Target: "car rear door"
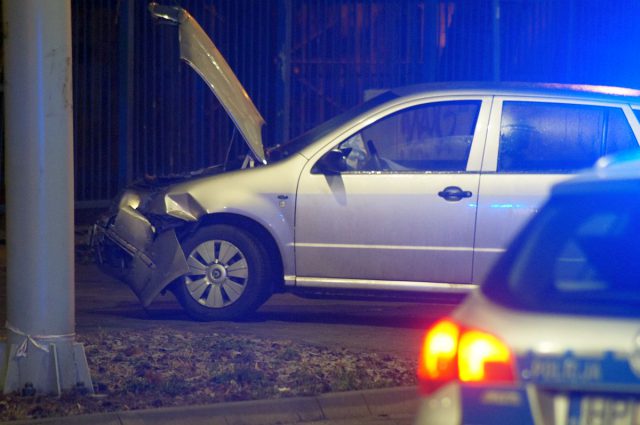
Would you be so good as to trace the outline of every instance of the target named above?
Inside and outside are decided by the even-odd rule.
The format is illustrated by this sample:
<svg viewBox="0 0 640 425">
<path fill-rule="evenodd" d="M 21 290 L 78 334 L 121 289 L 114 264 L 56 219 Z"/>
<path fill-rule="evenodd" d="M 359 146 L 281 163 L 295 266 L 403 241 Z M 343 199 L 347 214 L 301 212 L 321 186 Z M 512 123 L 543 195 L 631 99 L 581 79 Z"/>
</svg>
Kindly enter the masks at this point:
<svg viewBox="0 0 640 425">
<path fill-rule="evenodd" d="M 599 157 L 619 151 L 638 147 L 637 126 L 632 111 L 628 105 L 579 101 L 570 99 L 548 99 L 528 97 L 502 96 L 494 98 L 480 182 L 481 197 L 478 204 L 477 225 L 474 258 L 473 281 L 480 284 L 487 272 L 515 234 L 538 209 L 546 198 L 552 185 L 570 177 L 579 169 L 591 167 Z"/>
<path fill-rule="evenodd" d="M 390 108 L 382 113 L 364 120 L 360 119 L 338 139 L 327 145 L 316 154 L 302 174 L 297 195 L 295 240 L 297 285 L 349 288 L 372 287 L 387 289 L 450 288 L 452 284 L 469 284 L 471 279 L 476 208 L 478 197 L 479 171 L 491 101 L 490 97 L 475 96 L 470 98 L 446 97 L 410 102 Z M 346 169 L 335 175 L 320 173 L 314 166 L 328 151 L 337 149 L 344 153 Z M 378 164 L 372 156 L 377 150 L 379 158 Z"/>
</svg>

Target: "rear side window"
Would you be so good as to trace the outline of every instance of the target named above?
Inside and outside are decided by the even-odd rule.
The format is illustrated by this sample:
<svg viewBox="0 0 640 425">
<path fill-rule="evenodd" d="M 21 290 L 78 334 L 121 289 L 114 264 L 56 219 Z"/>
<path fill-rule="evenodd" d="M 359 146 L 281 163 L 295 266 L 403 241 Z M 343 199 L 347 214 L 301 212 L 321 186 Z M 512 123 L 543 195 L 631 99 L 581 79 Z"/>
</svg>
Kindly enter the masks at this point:
<svg viewBox="0 0 640 425">
<path fill-rule="evenodd" d="M 608 120 L 604 137 L 604 154 L 611 154 L 619 151 L 638 148 L 639 146 L 627 119 L 623 111 L 617 108 L 602 108 L 608 111 Z"/>
<path fill-rule="evenodd" d="M 503 105 L 498 163 L 498 172 L 537 173 L 567 173 L 592 166 L 599 157 L 622 150 L 639 147 L 637 141 L 621 108 L 555 103 L 511 101 L 506 101 Z"/>
<path fill-rule="evenodd" d="M 640 240 L 637 236 L 640 232 L 640 202 L 637 196 L 623 196 L 631 193 L 640 194 L 638 183 L 630 183 L 628 191 L 613 187 L 605 193 L 579 196 L 571 196 L 554 200 L 543 209 L 529 227 L 521 239 L 521 243 L 514 246 L 508 256 L 507 267 L 502 270 L 499 280 L 502 287 L 488 290 L 514 303 L 537 310 L 562 313 L 625 314 L 640 315 Z"/>
</svg>

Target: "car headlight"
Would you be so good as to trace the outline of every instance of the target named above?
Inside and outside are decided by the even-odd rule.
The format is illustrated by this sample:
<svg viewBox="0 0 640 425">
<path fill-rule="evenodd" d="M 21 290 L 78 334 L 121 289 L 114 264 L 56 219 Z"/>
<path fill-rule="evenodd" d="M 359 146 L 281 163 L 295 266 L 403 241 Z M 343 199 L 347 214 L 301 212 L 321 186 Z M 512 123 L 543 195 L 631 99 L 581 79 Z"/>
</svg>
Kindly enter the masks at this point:
<svg viewBox="0 0 640 425">
<path fill-rule="evenodd" d="M 135 192 L 130 191 L 126 191 L 120 199 L 118 206 L 120 209 L 128 206 L 129 207 L 135 210 L 139 207 L 141 202 L 141 198 L 139 194 Z"/>
</svg>

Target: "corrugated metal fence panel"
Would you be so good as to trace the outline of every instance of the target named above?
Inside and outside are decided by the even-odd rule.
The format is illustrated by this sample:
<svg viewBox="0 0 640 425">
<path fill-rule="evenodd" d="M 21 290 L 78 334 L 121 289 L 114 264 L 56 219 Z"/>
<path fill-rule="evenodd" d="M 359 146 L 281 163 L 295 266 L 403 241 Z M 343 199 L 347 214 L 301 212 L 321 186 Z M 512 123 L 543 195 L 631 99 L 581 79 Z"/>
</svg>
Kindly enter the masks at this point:
<svg viewBox="0 0 640 425">
<path fill-rule="evenodd" d="M 291 136 L 296 135 L 361 102 L 368 90 L 382 89 L 431 81 L 484 80 L 491 78 L 492 60 L 492 15 L 491 2 L 408 0 L 400 2 L 391 0 L 323 0 L 299 0 L 292 2 L 291 87 Z"/>
<path fill-rule="evenodd" d="M 476 1 L 464 0 L 462 1 L 443 1 L 438 4 L 436 20 L 438 33 L 435 47 L 437 54 L 435 81 L 484 81 L 493 79 L 492 69 L 493 59 L 493 7 L 491 1 Z"/>
<path fill-rule="evenodd" d="M 429 81 L 477 80 L 550 81 L 618 85 L 640 88 L 639 64 L 640 27 L 635 23 L 640 15 L 640 2 L 629 0 L 606 2 L 595 0 L 403 0 L 185 0 L 180 2 L 201 24 L 225 56 L 268 123 L 265 140 L 271 145 L 298 134 L 362 101 L 368 91 Z M 76 142 L 76 192 L 78 201 L 108 200 L 125 181 L 148 175 L 177 173 L 223 162 L 234 127 L 215 98 L 192 70 L 178 59 L 177 28 L 154 24 L 146 9 L 146 0 L 73 0 L 74 91 Z M 131 2 L 134 10 L 133 48 L 134 66 L 129 84 L 133 92 L 125 94 L 120 63 L 126 56 L 121 15 Z M 117 101 L 130 94 L 132 109 L 127 128 L 122 126 L 123 109 Z M 245 153 L 245 148 L 236 140 L 232 154 Z M 129 128 L 130 140 L 119 129 Z M 281 114 L 284 105 L 290 105 L 285 117 Z"/>
<path fill-rule="evenodd" d="M 108 200 L 118 189 L 118 110 L 118 22 L 117 3 L 110 0 L 94 0 L 90 2 L 82 1 L 72 1 L 72 35 L 74 111 L 75 181 L 75 197 L 80 201 Z"/>
<path fill-rule="evenodd" d="M 501 53 L 501 73 L 504 79 L 528 81 L 532 80 L 562 82 L 566 77 L 568 72 L 567 65 L 572 54 L 568 45 L 573 24 L 571 11 L 573 3 L 567 3 L 560 8 L 555 6 L 554 1 L 529 1 L 525 2 L 517 0 L 502 0 L 500 8 Z"/>
<path fill-rule="evenodd" d="M 486 1 L 464 0 L 406 0 L 402 2 L 379 0 L 293 0 L 292 4 L 291 97 L 290 135 L 294 136 L 362 101 L 366 90 L 433 81 L 485 81 L 489 80 L 582 83 L 640 87 L 639 65 L 640 59 L 634 52 L 640 41 L 640 27 L 636 22 L 640 14 L 640 2 L 632 0 L 605 2 L 597 0 L 502 0 Z"/>
<path fill-rule="evenodd" d="M 291 103 L 290 136 L 295 136 L 362 101 L 366 91 L 392 87 L 424 80 L 425 66 L 429 48 L 424 41 L 423 31 L 434 31 L 427 23 L 429 15 L 425 2 L 411 1 L 333 1 L 300 0 L 292 2 L 291 69 L 290 85 Z"/>
<path fill-rule="evenodd" d="M 621 0 L 614 2 L 605 2 L 598 0 L 577 0 L 562 2 L 551 0 L 500 0 L 501 50 L 501 70 L 503 79 L 525 81 L 542 81 L 599 84 L 640 87 L 640 78 L 637 71 L 640 64 L 640 56 L 633 52 L 640 41 L 640 27 L 636 24 L 640 15 L 640 2 L 633 0 Z"/>
<path fill-rule="evenodd" d="M 568 58 L 566 66 L 568 71 L 566 81 L 588 82 L 594 84 L 601 84 L 625 86 L 640 88 L 640 56 L 636 53 L 640 44 L 640 2 L 633 0 L 618 0 L 614 2 L 605 2 L 594 0 L 576 1 L 573 7 L 572 19 L 574 27 L 569 37 L 571 44 L 572 56 Z"/>
</svg>

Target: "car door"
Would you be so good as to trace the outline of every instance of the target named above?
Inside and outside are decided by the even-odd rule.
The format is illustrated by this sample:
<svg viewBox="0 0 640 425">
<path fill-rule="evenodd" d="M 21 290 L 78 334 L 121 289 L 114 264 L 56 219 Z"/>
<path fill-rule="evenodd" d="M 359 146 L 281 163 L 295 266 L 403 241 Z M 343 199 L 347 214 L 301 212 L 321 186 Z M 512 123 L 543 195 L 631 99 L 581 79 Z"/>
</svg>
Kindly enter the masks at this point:
<svg viewBox="0 0 640 425">
<path fill-rule="evenodd" d="M 637 125 L 629 106 L 604 103 L 595 103 L 558 99 L 545 100 L 540 98 L 514 97 L 496 97 L 492 110 L 480 184 L 481 196 L 478 207 L 476 242 L 474 257 L 474 282 L 480 283 L 494 262 L 518 230 L 538 209 L 546 198 L 552 185 L 571 176 L 580 169 L 591 167 L 599 157 L 622 150 L 638 148 Z"/>
<path fill-rule="evenodd" d="M 404 289 L 469 283 L 471 279 L 473 244 L 480 164 L 491 98 L 476 97 L 467 99 L 453 97 L 426 100 L 390 107 L 376 116 L 358 118 L 355 125 L 346 129 L 344 136 L 327 145 L 315 155 L 301 175 L 297 197 L 295 239 L 297 285 L 351 288 L 366 286 L 388 289 Z M 319 165 L 327 156 L 338 154 L 343 158 L 343 166 L 340 172 L 323 172 Z"/>
</svg>

